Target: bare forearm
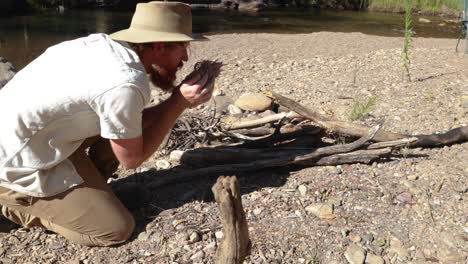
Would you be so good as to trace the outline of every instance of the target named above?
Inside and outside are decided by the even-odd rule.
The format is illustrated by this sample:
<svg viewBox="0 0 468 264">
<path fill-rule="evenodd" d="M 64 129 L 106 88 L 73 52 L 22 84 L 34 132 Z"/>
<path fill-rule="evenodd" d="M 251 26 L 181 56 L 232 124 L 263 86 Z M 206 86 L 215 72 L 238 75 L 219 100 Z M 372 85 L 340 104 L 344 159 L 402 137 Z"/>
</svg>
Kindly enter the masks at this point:
<svg viewBox="0 0 468 264">
<path fill-rule="evenodd" d="M 143 113 L 143 160 L 145 160 L 151 156 L 158 148 L 166 135 L 172 128 L 177 119 L 183 112 L 186 108 L 186 105 L 176 96 L 172 96 L 168 99 L 159 105 L 146 109 Z"/>
</svg>

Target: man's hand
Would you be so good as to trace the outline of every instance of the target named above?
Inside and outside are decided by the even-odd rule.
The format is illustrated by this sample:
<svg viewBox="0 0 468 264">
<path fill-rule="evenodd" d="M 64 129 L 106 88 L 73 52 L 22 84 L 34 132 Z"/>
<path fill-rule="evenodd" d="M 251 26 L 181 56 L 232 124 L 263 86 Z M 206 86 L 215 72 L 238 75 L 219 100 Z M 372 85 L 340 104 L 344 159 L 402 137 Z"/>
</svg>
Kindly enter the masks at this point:
<svg viewBox="0 0 468 264">
<path fill-rule="evenodd" d="M 214 87 L 215 78 L 221 73 L 222 62 L 205 60 L 195 64 L 194 71 L 188 75 L 185 79 L 181 84 L 178 91 L 187 104 L 187 107 L 193 107 L 208 101 L 211 97 Z"/>
<path fill-rule="evenodd" d="M 194 107 L 207 101 L 210 99 L 214 88 L 214 84 L 215 78 L 211 77 L 208 72 L 196 72 L 187 79 L 183 81 L 179 87 L 179 89 L 175 91 L 176 95 L 179 93 L 187 107 Z"/>
</svg>

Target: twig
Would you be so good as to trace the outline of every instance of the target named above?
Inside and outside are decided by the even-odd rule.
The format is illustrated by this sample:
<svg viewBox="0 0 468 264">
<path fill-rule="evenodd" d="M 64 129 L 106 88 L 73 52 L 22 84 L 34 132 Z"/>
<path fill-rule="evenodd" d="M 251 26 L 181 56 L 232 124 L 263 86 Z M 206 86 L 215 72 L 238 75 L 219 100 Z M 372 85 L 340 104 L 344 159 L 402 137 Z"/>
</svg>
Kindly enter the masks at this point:
<svg viewBox="0 0 468 264">
<path fill-rule="evenodd" d="M 301 116 L 295 113 L 281 113 L 273 115 L 272 115 L 257 119 L 253 120 L 245 121 L 238 122 L 230 124 L 225 124 L 224 128 L 227 130 L 232 130 L 244 128 L 256 127 L 269 123 L 275 122 L 282 119 L 283 118 L 288 115 L 289 115 L 294 118 L 295 117 L 301 117 Z"/>
</svg>

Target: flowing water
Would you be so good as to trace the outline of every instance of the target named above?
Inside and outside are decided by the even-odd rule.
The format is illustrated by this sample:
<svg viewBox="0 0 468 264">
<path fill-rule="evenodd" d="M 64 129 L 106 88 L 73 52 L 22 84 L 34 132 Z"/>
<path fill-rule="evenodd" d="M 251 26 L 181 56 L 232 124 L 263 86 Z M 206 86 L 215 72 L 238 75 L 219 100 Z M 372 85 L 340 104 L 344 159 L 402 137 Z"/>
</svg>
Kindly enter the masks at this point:
<svg viewBox="0 0 468 264">
<path fill-rule="evenodd" d="M 361 32 L 367 34 L 385 36 L 403 36 L 404 24 L 403 14 L 378 13 L 370 12 L 308 10 L 298 9 L 266 10 L 257 14 L 249 14 L 230 11 L 219 11 L 197 10 L 193 11 L 193 31 L 206 34 L 235 33 L 247 32 L 252 33 L 259 32 L 282 33 L 306 33 L 323 31 L 338 32 Z M 62 14 L 54 13 L 4 17 L 0 17 L 0 56 L 12 62 L 17 68 L 21 68 L 43 52 L 47 47 L 57 43 L 97 32 L 109 33 L 129 27 L 132 12 L 118 12 L 106 10 L 67 10 Z M 447 23 L 437 17 L 428 17 L 432 23 L 420 23 L 417 17 L 413 17 L 415 37 L 454 38 L 458 38 L 461 31 L 461 24 Z"/>
</svg>

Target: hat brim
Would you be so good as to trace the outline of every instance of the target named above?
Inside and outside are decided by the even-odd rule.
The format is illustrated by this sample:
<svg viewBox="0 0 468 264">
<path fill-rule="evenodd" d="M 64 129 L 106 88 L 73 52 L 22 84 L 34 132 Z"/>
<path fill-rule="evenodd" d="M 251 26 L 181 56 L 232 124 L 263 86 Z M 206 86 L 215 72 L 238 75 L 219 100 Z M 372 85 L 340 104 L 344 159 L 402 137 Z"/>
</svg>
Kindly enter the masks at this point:
<svg viewBox="0 0 468 264">
<path fill-rule="evenodd" d="M 114 40 L 124 41 L 128 42 L 137 43 L 160 42 L 164 42 L 195 41 L 210 40 L 200 34 L 185 35 L 187 34 L 167 32 L 160 32 L 149 30 L 130 28 L 124 30 L 118 31 L 109 35 Z"/>
</svg>

